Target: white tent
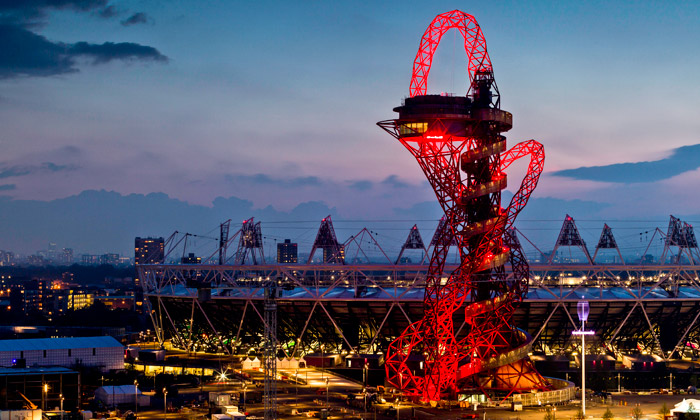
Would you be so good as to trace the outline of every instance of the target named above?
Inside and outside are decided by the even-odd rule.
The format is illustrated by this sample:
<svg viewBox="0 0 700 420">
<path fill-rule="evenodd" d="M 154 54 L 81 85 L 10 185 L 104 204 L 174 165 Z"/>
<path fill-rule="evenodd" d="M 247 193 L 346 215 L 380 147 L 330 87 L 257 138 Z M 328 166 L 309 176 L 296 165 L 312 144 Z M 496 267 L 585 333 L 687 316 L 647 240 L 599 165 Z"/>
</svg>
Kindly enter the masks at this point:
<svg viewBox="0 0 700 420">
<path fill-rule="evenodd" d="M 283 359 L 277 358 L 276 362 L 277 366 L 277 368 L 282 369 L 288 369 L 290 366 L 290 362 L 288 358 L 281 358 Z"/>
<path fill-rule="evenodd" d="M 252 359 L 246 358 L 242 363 L 242 369 L 245 370 L 251 370 L 260 368 L 261 364 L 260 360 L 256 357 L 255 358 L 251 360 Z"/>
<path fill-rule="evenodd" d="M 137 397 L 138 399 L 139 406 L 150 406 L 150 397 L 142 395 L 141 390 L 136 388 L 134 385 L 119 385 L 117 386 L 105 386 L 97 388 L 95 392 L 95 398 L 101 401 L 105 404 L 109 406 L 124 404 L 126 405 L 131 404 L 131 405 L 135 404 Z"/>
<path fill-rule="evenodd" d="M 252 361 L 251 359 L 246 357 L 242 362 L 242 370 L 251 370 L 252 368 Z"/>
<path fill-rule="evenodd" d="M 693 412 L 697 413 L 700 412 L 700 400 L 694 399 L 684 399 L 680 403 L 676 404 L 674 408 L 670 410 L 670 414 L 678 413 L 682 413 Z M 692 404 L 692 410 L 690 409 Z"/>
</svg>

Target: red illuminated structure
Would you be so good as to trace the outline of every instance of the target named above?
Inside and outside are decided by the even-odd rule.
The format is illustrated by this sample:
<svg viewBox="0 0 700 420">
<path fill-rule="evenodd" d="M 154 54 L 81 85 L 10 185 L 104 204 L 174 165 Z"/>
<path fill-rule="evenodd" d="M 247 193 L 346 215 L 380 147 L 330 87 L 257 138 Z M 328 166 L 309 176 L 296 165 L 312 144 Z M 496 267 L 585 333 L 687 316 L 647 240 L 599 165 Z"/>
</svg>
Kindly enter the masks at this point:
<svg viewBox="0 0 700 420">
<path fill-rule="evenodd" d="M 404 392 L 430 402 L 438 401 L 444 394 L 470 390 L 486 393 L 491 398 L 508 396 L 515 392 L 549 389 L 549 385 L 533 368 L 527 358 L 532 339 L 525 333 L 509 323 L 515 308 L 523 299 L 527 287 L 528 267 L 514 233 L 510 230 L 517 215 L 526 204 L 543 170 L 544 152 L 542 145 L 533 140 L 523 142 L 506 151 L 506 138 L 500 134 L 512 128 L 512 115 L 500 109 L 500 99 L 483 33 L 473 16 L 455 10 L 437 16 L 426 30 L 414 63 L 409 98 L 394 110 L 400 114 L 398 119 L 379 122 L 379 126 L 394 136 L 412 153 L 431 184 L 444 211 L 447 229 L 443 229 L 435 244 L 426 281 L 423 319 L 410 325 L 389 347 L 386 359 L 388 380 Z M 444 33 L 454 27 L 464 36 L 468 62 L 470 88 L 467 96 L 427 95 L 427 80 L 434 53 Z M 507 207 L 501 207 L 501 192 L 507 185 L 506 169 L 515 161 L 528 155 L 530 159 L 527 174 Z M 443 273 L 447 253 L 455 241 L 460 255 L 460 267 L 451 273 Z M 512 267 L 513 276 L 507 276 L 504 266 L 509 261 Z M 416 370 L 415 360 L 422 360 L 421 368 Z"/>
</svg>

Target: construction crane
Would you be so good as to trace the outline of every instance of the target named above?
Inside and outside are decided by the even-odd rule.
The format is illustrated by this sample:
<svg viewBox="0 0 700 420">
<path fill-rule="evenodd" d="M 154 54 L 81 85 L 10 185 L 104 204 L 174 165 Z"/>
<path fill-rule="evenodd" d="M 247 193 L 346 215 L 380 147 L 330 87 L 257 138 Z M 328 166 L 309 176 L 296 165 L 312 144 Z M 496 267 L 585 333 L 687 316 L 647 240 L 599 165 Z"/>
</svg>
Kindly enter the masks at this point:
<svg viewBox="0 0 700 420">
<path fill-rule="evenodd" d="M 264 290 L 264 318 L 265 322 L 264 329 L 265 342 L 263 363 L 264 367 L 264 420 L 271 420 L 277 419 L 277 392 L 276 383 L 277 377 L 276 373 L 277 349 L 277 309 L 276 298 L 277 290 L 275 281 L 267 281 Z"/>
<path fill-rule="evenodd" d="M 23 394 L 21 392 L 17 391 L 17 392 L 26 402 L 23 407 L 24 408 L 30 410 L 34 410 L 38 409 L 38 406 L 35 404 Z"/>
<path fill-rule="evenodd" d="M 223 265 L 226 259 L 226 251 L 231 220 L 230 218 L 226 221 L 220 224 L 219 250 L 219 265 Z"/>
</svg>

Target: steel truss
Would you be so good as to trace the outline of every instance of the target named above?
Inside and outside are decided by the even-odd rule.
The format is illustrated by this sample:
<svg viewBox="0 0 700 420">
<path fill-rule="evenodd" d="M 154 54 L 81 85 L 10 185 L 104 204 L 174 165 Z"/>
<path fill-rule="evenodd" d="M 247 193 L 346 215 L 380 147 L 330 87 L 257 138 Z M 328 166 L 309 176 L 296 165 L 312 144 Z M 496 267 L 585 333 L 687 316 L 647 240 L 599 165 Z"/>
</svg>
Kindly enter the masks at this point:
<svg viewBox="0 0 700 420">
<path fill-rule="evenodd" d="M 408 327 L 388 348 L 386 362 L 387 380 L 406 394 L 435 404 L 445 394 L 464 389 L 475 389 L 493 397 L 492 392 L 516 393 L 550 389 L 549 385 L 522 356 L 529 344 L 529 337 L 523 336 L 510 325 L 510 318 L 526 292 L 527 279 L 517 275 L 528 275 L 527 264 L 514 235 L 504 237 L 536 186 L 543 168 L 544 152 L 542 145 L 533 140 L 520 143 L 506 151 L 506 138 L 500 134 L 512 128 L 512 115 L 500 109 L 500 98 L 483 34 L 474 16 L 455 10 L 435 17 L 424 34 L 415 59 L 409 97 L 395 111 L 399 113 L 398 119 L 379 122 L 379 126 L 393 136 L 413 155 L 429 182 L 445 215 L 443 226 L 438 228 L 425 286 L 423 317 Z M 427 79 L 434 53 L 444 33 L 454 27 L 463 35 L 467 54 L 470 86 L 468 96 L 448 96 L 426 95 Z M 525 177 L 508 205 L 501 208 L 501 192 L 507 185 L 506 169 L 515 161 L 529 156 L 530 163 Z M 443 270 L 452 241 L 457 243 L 461 265 L 450 273 Z M 412 366 L 412 361 L 418 357 L 425 361 L 419 373 Z M 509 260 L 515 275 L 507 278 L 503 266 Z M 462 327 L 455 321 L 458 316 L 465 317 Z"/>
<path fill-rule="evenodd" d="M 268 278 L 277 280 L 281 294 L 277 300 L 279 314 L 278 339 L 280 350 L 287 356 L 297 356 L 320 350 L 321 343 L 336 353 L 345 350 L 360 353 L 385 352 L 389 342 L 396 338 L 403 329 L 423 316 L 422 302 L 428 269 L 426 265 L 344 265 L 340 271 L 338 265 L 240 266 L 203 265 L 195 267 L 184 265 L 138 265 L 151 315 L 159 341 L 170 339 L 175 346 L 190 350 L 205 350 L 232 353 L 261 348 L 264 329 L 264 282 Z M 645 350 L 668 359 L 694 353 L 693 343 L 700 343 L 700 265 L 538 264 L 530 263 L 528 292 L 521 306 L 515 310 L 512 323 L 532 335 L 535 352 L 563 353 L 576 347 L 577 341 L 571 341 L 570 332 L 575 329 L 576 303 L 585 297 L 591 304 L 589 324 L 596 332 L 596 339 L 590 342 L 592 352 L 635 353 Z M 193 275 L 204 280 L 195 287 L 188 281 Z M 506 264 L 506 276 L 512 276 L 510 266 Z M 446 273 L 458 266 L 445 266 Z M 458 323 L 462 329 L 463 317 Z"/>
</svg>

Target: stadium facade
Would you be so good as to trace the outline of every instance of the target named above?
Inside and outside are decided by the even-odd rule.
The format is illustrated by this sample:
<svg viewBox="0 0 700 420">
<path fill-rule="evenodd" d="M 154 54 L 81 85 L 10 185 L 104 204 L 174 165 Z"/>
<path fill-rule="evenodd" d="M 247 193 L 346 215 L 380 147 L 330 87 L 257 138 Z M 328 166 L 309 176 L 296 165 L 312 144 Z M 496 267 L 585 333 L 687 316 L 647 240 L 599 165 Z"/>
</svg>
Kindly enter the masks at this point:
<svg viewBox="0 0 700 420">
<path fill-rule="evenodd" d="M 313 264 L 311 257 L 306 264 L 267 264 L 258 257 L 252 264 L 258 241 L 246 242 L 240 232 L 221 243 L 224 247 L 238 240 L 238 247 L 230 265 L 225 252 L 219 253 L 219 264 L 209 264 L 213 258 L 206 259 L 204 264 L 145 264 L 137 266 L 159 341 L 169 340 L 176 347 L 190 350 L 242 354 L 259 351 L 264 330 L 264 289 L 274 284 L 278 308 L 278 337 L 280 355 L 294 356 L 323 351 L 328 353 L 385 354 L 387 346 L 411 323 L 422 317 L 427 264 L 397 264 L 344 263 L 351 240 L 357 240 L 357 234 L 343 244 L 333 243 L 319 236 L 329 228 L 322 225 L 316 240 L 320 248 L 333 248 L 345 255 L 331 263 Z M 570 334 L 579 327 L 575 306 L 581 300 L 588 300 L 591 310 L 587 326 L 597 332 L 588 342 L 587 353 L 612 355 L 618 358 L 626 354 L 649 354 L 666 360 L 696 355 L 700 341 L 700 261 L 693 228 L 672 216 L 667 232 L 657 231 L 665 245 L 660 263 L 625 263 L 610 231 L 604 230 L 592 258 L 572 219 L 567 216 L 553 252 L 530 264 L 530 275 L 526 297 L 513 316 L 514 325 L 533 337 L 533 354 L 562 355 L 580 351 L 579 341 Z M 556 250 L 563 247 L 579 248 L 585 263 L 557 263 Z M 594 258 L 604 249 L 619 253 L 619 264 L 597 264 Z M 416 242 L 410 233 L 404 247 Z M 452 272 L 456 266 L 445 266 L 445 273 Z M 430 246 L 422 248 L 429 255 Z"/>
</svg>

